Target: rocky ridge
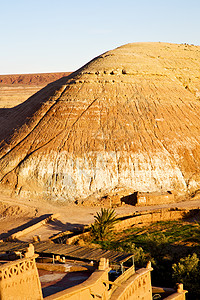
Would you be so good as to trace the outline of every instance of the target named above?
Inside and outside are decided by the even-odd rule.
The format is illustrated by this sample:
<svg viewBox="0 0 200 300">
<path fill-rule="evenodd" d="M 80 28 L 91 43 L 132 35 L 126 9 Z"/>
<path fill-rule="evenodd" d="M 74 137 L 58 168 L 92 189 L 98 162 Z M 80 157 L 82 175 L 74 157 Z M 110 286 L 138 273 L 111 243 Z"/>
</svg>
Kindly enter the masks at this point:
<svg viewBox="0 0 200 300">
<path fill-rule="evenodd" d="M 0 111 L 0 147 L 0 187 L 2 191 L 23 196 L 41 197 L 66 201 L 76 201 L 90 196 L 96 193 L 120 192 L 124 190 L 128 193 L 136 191 L 163 191 L 172 190 L 179 194 L 196 192 L 200 186 L 200 134 L 199 130 L 200 96 L 200 46 L 161 43 L 135 43 L 126 45 L 105 53 L 94 59 L 77 71 L 50 84 L 21 104 L 14 108 Z"/>
</svg>

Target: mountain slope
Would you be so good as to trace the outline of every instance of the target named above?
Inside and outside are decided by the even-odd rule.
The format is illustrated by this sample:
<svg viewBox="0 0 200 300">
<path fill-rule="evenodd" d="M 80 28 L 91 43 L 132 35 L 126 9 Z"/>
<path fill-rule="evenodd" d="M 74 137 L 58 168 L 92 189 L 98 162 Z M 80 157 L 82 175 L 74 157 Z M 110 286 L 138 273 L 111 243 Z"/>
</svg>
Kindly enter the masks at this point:
<svg viewBox="0 0 200 300">
<path fill-rule="evenodd" d="M 77 71 L 50 84 L 20 105 L 12 109 L 0 112 L 1 143 L 0 156 L 0 171 L 1 189 L 25 196 L 46 197 L 73 201 L 80 198 L 84 198 L 101 190 L 105 191 L 128 188 L 132 191 L 160 191 L 173 190 L 179 193 L 198 190 L 200 182 L 200 134 L 199 130 L 200 96 L 200 47 L 196 46 L 156 43 L 137 43 L 126 45 L 105 53 L 96 58 Z"/>
</svg>

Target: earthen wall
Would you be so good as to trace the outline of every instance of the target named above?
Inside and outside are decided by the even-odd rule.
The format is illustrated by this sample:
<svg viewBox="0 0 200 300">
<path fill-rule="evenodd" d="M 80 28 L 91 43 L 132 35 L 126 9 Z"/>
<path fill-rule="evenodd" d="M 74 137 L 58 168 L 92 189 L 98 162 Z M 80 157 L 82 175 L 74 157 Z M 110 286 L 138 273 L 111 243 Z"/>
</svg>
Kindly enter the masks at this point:
<svg viewBox="0 0 200 300">
<path fill-rule="evenodd" d="M 0 267 L 0 300 L 21 300 L 25 299 L 34 300 L 39 300 L 43 299 L 42 293 L 41 286 L 39 279 L 38 273 L 35 262 L 35 259 L 36 255 L 29 258 L 25 258 L 21 259 L 11 262 L 5 264 Z"/>
<path fill-rule="evenodd" d="M 139 271 L 135 272 L 134 266 L 126 271 L 113 282 L 108 281 L 108 274 L 109 268 L 105 265 L 103 265 L 103 259 L 100 263 L 99 270 L 93 273 L 88 280 L 83 283 L 79 285 L 45 298 L 45 300 L 78 300 L 82 299 L 87 300 L 96 298 L 100 298 L 106 300 L 137 299 L 141 299 L 152 300 L 151 279 L 150 275 L 151 267 L 147 266 L 147 268 L 141 269 Z M 111 283 L 112 287 L 108 288 Z"/>
<path fill-rule="evenodd" d="M 152 294 L 151 281 L 150 270 L 152 270 L 147 268 L 147 269 L 143 268 L 136 271 L 134 275 L 129 278 L 128 280 L 121 284 L 121 286 L 117 288 L 113 294 L 111 295 L 110 300 L 122 300 L 126 299 L 127 300 L 136 299 L 138 300 L 143 299 L 148 300 L 152 300 Z"/>
<path fill-rule="evenodd" d="M 175 198 L 173 193 L 169 192 L 163 194 L 161 193 L 138 193 L 137 196 L 137 200 L 136 205 L 141 206 L 155 205 L 159 205 L 160 203 L 164 204 L 171 203 L 175 202 Z"/>
<path fill-rule="evenodd" d="M 87 300 L 96 298 L 100 298 L 106 300 L 130 300 L 139 299 L 152 300 L 152 292 L 150 271 L 152 270 L 150 263 L 149 262 L 146 268 L 140 269 L 135 272 L 134 266 L 122 274 L 118 279 L 113 282 L 108 281 L 108 273 L 110 269 L 108 265 L 108 259 L 102 258 L 99 265 L 99 269 L 97 270 L 83 283 L 52 295 L 44 298 L 46 300 L 78 300 L 82 299 Z M 32 300 L 43 300 L 42 292 L 35 261 L 36 256 L 32 256 L 12 262 L 6 264 L 0 267 L 0 300 L 23 300 L 27 299 Z M 185 292 L 181 283 L 178 287 L 177 292 L 166 298 L 166 300 L 185 300 Z"/>
<path fill-rule="evenodd" d="M 47 223 L 51 220 L 53 220 L 57 218 L 58 218 L 59 214 L 53 214 L 49 216 L 43 220 L 36 223 L 24 229 L 13 234 L 6 239 L 9 240 L 13 240 L 18 239 L 18 238 L 23 236 L 39 228 Z"/>
<path fill-rule="evenodd" d="M 168 221 L 173 220 L 182 219 L 191 211 L 189 210 L 177 210 L 163 209 L 159 209 L 161 210 L 151 211 L 146 213 L 140 214 L 130 217 L 115 224 L 115 230 L 118 231 L 124 230 L 131 227 L 132 225 L 145 224 L 157 222 L 162 221 Z"/>
<path fill-rule="evenodd" d="M 73 300 L 79 300 L 81 299 L 88 300 L 96 298 L 101 298 L 105 300 L 108 299 L 108 290 L 109 286 L 108 281 L 108 273 L 109 269 L 105 270 L 100 270 L 96 271 L 84 282 L 83 283 L 63 291 L 47 297 L 45 297 L 45 300 L 66 300 L 64 299 Z"/>
</svg>

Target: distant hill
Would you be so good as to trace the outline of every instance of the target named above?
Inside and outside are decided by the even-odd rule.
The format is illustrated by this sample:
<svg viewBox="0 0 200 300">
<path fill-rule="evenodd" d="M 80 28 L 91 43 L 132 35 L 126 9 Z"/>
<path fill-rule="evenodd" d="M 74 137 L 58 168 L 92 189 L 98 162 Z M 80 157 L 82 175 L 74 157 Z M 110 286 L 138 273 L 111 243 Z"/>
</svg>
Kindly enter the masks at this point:
<svg viewBox="0 0 200 300">
<path fill-rule="evenodd" d="M 48 73 L 28 74 L 18 74 L 4 75 L 0 75 L 0 85 L 20 85 L 45 85 L 51 82 L 59 79 L 65 76 L 67 76 L 72 72 L 61 72 L 57 73 Z"/>
<path fill-rule="evenodd" d="M 49 73 L 27 74 L 16 74 L 4 75 L 0 75 L 0 108 L 10 108 L 18 105 L 26 100 L 42 88 L 48 84 L 61 78 L 68 76 L 72 72 L 60 72 L 58 73 Z"/>
</svg>

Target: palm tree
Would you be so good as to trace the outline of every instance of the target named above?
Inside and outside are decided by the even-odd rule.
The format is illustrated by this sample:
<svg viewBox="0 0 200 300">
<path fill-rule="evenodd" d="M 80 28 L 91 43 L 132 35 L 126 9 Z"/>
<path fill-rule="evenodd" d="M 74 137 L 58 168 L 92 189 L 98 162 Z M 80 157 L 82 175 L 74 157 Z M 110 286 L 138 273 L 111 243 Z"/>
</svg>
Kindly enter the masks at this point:
<svg viewBox="0 0 200 300">
<path fill-rule="evenodd" d="M 97 213 L 98 214 L 94 217 L 95 219 L 94 225 L 93 223 L 91 226 L 91 232 L 93 236 L 96 240 L 98 240 L 102 241 L 106 239 L 113 229 L 115 224 L 118 222 L 115 211 L 114 209 L 107 209 L 101 208 L 101 211 Z"/>
</svg>

